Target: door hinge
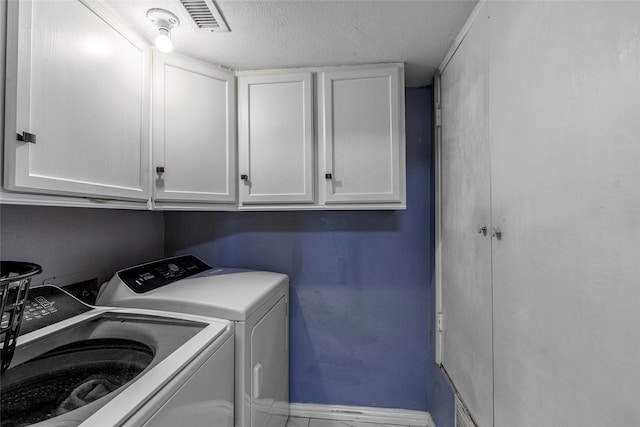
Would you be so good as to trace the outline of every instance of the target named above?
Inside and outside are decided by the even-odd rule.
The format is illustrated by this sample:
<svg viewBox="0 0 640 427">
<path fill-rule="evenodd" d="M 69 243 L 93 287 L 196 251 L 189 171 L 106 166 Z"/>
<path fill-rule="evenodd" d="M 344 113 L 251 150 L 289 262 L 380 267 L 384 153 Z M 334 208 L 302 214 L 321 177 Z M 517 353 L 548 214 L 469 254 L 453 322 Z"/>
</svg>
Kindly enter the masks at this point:
<svg viewBox="0 0 640 427">
<path fill-rule="evenodd" d="M 436 127 L 441 127 L 441 108 L 438 106 L 437 105 L 435 112 L 435 123 Z"/>
<path fill-rule="evenodd" d="M 444 330 L 443 314 L 442 312 L 438 312 L 437 314 L 436 312 L 436 321 L 437 325 L 436 325 L 438 333 L 439 332 L 443 332 Z"/>
</svg>

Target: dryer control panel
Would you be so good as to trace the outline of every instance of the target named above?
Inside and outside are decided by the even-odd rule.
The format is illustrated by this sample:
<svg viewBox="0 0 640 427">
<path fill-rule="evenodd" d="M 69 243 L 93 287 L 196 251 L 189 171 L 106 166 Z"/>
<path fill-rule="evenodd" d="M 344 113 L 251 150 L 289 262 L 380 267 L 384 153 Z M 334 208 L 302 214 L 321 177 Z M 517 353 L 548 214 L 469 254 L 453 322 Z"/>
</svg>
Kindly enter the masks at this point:
<svg viewBox="0 0 640 427">
<path fill-rule="evenodd" d="M 161 260 L 138 266 L 119 271 L 117 274 L 121 281 L 126 284 L 128 288 L 137 293 L 144 293 L 180 280 L 203 272 L 211 269 L 211 267 L 193 255 L 187 255 Z"/>
</svg>

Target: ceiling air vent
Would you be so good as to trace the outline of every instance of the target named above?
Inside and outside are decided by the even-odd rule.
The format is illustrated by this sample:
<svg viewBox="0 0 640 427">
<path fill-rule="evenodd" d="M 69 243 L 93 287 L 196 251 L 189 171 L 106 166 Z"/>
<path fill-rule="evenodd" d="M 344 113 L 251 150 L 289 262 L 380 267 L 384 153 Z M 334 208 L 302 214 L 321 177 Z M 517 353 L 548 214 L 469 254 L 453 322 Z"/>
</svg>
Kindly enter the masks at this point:
<svg viewBox="0 0 640 427">
<path fill-rule="evenodd" d="M 229 32 L 230 30 L 218 8 L 213 0 L 180 0 L 181 3 L 193 20 L 193 21 L 199 30 L 210 32 Z"/>
</svg>

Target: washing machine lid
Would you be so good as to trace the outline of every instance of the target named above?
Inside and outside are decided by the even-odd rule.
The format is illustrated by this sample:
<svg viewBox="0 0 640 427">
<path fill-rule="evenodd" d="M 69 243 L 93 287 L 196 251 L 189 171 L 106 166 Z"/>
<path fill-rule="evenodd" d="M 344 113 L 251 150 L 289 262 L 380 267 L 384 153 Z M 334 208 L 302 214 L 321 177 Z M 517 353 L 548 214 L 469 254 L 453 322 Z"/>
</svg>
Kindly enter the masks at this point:
<svg viewBox="0 0 640 427">
<path fill-rule="evenodd" d="M 202 268 L 203 262 L 193 256 L 189 255 L 162 260 L 120 271 L 101 289 L 97 299 L 97 304 L 162 310 L 194 314 L 236 321 L 245 321 L 260 307 L 276 296 L 286 294 L 289 283 L 287 275 L 278 273 L 227 268 Z"/>
</svg>

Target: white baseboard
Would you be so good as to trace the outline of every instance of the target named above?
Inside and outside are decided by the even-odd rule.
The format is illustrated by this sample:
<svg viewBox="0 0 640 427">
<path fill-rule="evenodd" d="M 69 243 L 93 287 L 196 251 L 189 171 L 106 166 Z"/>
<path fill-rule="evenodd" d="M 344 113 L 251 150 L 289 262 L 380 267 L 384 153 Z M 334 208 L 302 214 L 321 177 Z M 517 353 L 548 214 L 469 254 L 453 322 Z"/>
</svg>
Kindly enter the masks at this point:
<svg viewBox="0 0 640 427">
<path fill-rule="evenodd" d="M 428 412 L 399 409 L 391 409 L 368 407 L 362 407 L 331 405 L 326 405 L 299 403 L 290 403 L 289 408 L 289 417 L 314 418 L 345 421 L 355 421 L 407 426 L 426 427 L 436 427 L 434 421 Z"/>
</svg>

